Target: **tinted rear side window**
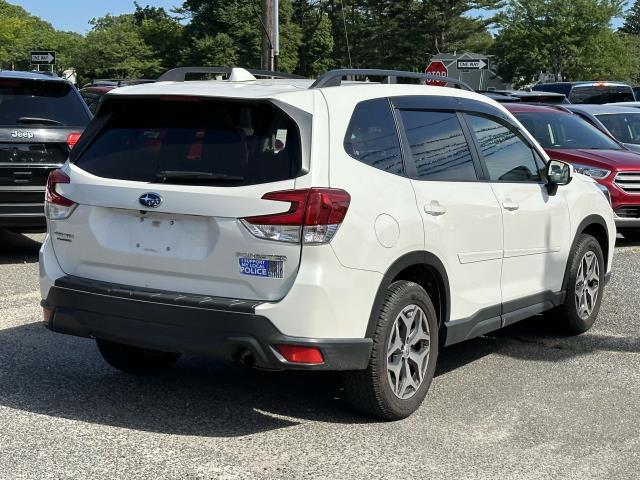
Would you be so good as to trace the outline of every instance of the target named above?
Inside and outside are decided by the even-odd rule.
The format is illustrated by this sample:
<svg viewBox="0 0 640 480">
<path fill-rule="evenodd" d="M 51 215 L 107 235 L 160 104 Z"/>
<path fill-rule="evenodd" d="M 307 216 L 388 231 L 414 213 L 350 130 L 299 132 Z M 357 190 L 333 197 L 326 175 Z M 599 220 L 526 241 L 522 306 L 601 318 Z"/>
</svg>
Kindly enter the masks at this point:
<svg viewBox="0 0 640 480">
<path fill-rule="evenodd" d="M 357 104 L 348 127 L 344 142 L 344 148 L 351 157 L 375 168 L 398 175 L 403 173 L 403 167 L 398 136 L 394 120 L 391 111 L 388 99 L 374 99 Z"/>
<path fill-rule="evenodd" d="M 194 97 L 180 101 L 173 99 L 110 99 L 105 104 L 95 122 L 105 122 L 95 137 L 75 161 L 78 166 L 91 173 L 103 177 L 135 181 L 234 186 L 272 182 L 295 178 L 301 170 L 301 150 L 299 133 L 295 122 L 272 104 L 264 102 L 247 102 L 199 99 Z"/>
<path fill-rule="evenodd" d="M 52 81 L 9 79 L 0 79 L 0 126 L 41 125 L 85 126 L 90 121 L 90 115 L 86 110 L 80 97 L 71 84 L 60 81 Z"/>
<path fill-rule="evenodd" d="M 414 110 L 401 110 L 402 120 L 419 179 L 426 180 L 453 181 L 471 181 L 477 179 L 471 153 L 456 113 L 449 112 L 423 111 Z"/>
</svg>

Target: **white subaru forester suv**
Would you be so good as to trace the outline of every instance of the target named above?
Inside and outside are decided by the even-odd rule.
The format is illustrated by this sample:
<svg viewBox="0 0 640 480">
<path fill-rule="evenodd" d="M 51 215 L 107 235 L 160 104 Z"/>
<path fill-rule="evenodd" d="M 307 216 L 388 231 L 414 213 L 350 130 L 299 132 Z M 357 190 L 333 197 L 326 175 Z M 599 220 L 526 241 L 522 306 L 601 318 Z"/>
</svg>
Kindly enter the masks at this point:
<svg viewBox="0 0 640 480">
<path fill-rule="evenodd" d="M 40 254 L 41 293 L 45 324 L 52 331 L 95 339 L 107 363 L 126 372 L 146 373 L 169 368 L 182 353 L 233 359 L 264 369 L 345 370 L 345 394 L 357 409 L 388 420 L 409 416 L 423 402 L 433 376 L 439 348 L 470 339 L 548 310 L 567 333 L 579 334 L 589 329 L 596 319 L 611 267 L 616 233 L 610 203 L 590 178 L 574 173 L 568 164 L 551 160 L 515 118 L 496 102 L 465 89 L 424 85 L 425 74 L 379 70 L 337 70 L 314 80 L 283 78 L 258 80 L 244 69 L 234 69 L 227 80 L 183 81 L 184 71 L 168 77 L 179 79 L 117 89 L 108 94 L 64 166 L 49 176 L 46 199 L 48 233 Z M 353 82 L 363 76 L 384 81 Z"/>
</svg>

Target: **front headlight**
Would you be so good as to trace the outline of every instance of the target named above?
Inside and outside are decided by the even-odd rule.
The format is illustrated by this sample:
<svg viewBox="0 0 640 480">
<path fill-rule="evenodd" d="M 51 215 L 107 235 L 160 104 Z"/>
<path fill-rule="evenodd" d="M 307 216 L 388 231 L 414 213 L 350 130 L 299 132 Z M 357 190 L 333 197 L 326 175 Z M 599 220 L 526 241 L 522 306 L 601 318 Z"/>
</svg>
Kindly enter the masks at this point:
<svg viewBox="0 0 640 480">
<path fill-rule="evenodd" d="M 603 179 L 609 176 L 611 172 L 610 170 L 594 167 L 586 165 L 577 164 L 573 164 L 574 170 L 575 172 L 586 175 L 595 179 Z"/>
<path fill-rule="evenodd" d="M 611 196 L 609 191 L 607 187 L 598 183 L 596 183 L 596 185 L 605 196 L 607 199 L 610 205 L 611 205 Z"/>
</svg>

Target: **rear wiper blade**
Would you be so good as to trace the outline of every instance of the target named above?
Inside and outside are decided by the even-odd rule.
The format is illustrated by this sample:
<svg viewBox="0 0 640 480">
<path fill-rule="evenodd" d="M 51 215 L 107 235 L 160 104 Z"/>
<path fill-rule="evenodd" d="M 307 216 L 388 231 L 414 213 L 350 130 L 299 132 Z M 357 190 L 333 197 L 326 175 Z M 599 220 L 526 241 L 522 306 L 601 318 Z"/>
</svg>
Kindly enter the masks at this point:
<svg viewBox="0 0 640 480">
<path fill-rule="evenodd" d="M 155 177 L 162 181 L 171 180 L 196 180 L 219 181 L 243 181 L 245 177 L 224 174 L 193 171 L 179 171 L 165 170 L 158 173 Z"/>
<path fill-rule="evenodd" d="M 28 117 L 20 117 L 15 121 L 19 124 L 33 124 L 54 125 L 63 125 L 62 123 L 56 120 L 47 118 L 33 117 Z"/>
</svg>

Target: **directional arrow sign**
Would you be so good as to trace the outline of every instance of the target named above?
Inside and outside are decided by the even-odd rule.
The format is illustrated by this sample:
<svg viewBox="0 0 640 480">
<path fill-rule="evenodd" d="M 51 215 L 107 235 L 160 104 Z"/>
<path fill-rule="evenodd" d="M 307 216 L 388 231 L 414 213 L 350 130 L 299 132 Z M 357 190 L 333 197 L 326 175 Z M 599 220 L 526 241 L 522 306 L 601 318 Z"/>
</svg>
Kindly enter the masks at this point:
<svg viewBox="0 0 640 480">
<path fill-rule="evenodd" d="M 30 51 L 31 60 L 31 64 L 36 65 L 52 65 L 56 63 L 56 51 Z"/>
<path fill-rule="evenodd" d="M 488 69 L 489 64 L 487 59 L 470 59 L 472 60 L 466 59 L 464 60 L 458 59 L 456 65 L 458 70 L 479 70 Z"/>
</svg>

